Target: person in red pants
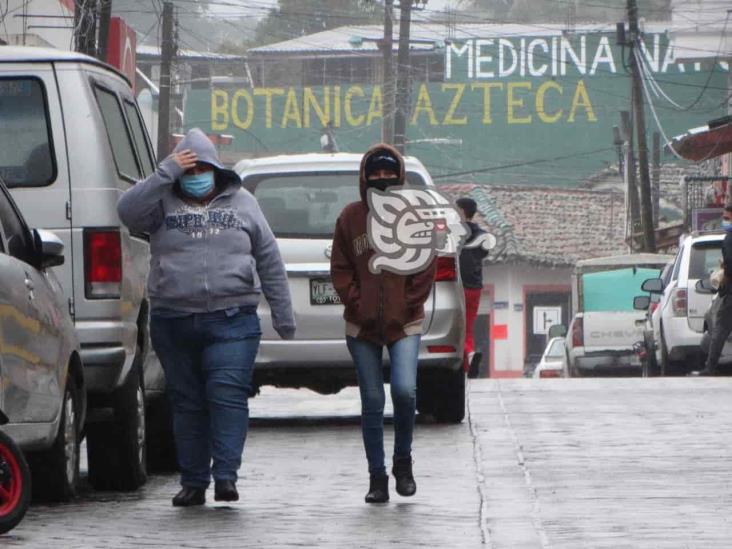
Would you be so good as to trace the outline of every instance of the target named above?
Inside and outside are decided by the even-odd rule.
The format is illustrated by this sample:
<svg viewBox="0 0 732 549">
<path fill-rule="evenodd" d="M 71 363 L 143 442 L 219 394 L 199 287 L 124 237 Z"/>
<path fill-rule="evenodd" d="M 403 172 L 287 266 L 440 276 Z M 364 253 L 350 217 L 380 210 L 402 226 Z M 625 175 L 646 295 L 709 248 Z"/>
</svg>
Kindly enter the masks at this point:
<svg viewBox="0 0 732 549">
<path fill-rule="evenodd" d="M 462 283 L 464 288 L 466 308 L 466 333 L 464 349 L 465 353 L 464 366 L 469 377 L 474 378 L 478 376 L 480 362 L 483 354 L 475 351 L 474 338 L 474 325 L 479 306 L 483 284 L 482 269 L 482 262 L 489 253 L 480 246 L 473 248 L 464 247 L 461 251 L 459 259 Z M 473 199 L 465 197 L 457 200 L 456 204 L 460 208 L 470 232 L 466 244 L 470 244 L 481 234 L 486 233 L 472 220 L 477 210 L 477 204 Z"/>
</svg>

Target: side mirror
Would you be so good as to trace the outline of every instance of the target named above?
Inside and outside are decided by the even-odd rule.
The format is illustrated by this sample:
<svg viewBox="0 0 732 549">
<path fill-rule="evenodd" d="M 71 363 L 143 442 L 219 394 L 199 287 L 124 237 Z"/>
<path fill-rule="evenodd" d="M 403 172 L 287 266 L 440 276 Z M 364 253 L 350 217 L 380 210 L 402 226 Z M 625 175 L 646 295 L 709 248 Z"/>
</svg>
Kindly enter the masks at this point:
<svg viewBox="0 0 732 549">
<path fill-rule="evenodd" d="M 651 300 L 649 296 L 635 296 L 633 302 L 633 306 L 635 310 L 648 310 L 649 306 L 650 306 Z"/>
<path fill-rule="evenodd" d="M 713 286 L 709 278 L 703 278 L 696 281 L 695 288 L 698 293 L 705 294 L 714 294 L 717 290 Z"/>
<path fill-rule="evenodd" d="M 664 289 L 664 284 L 662 278 L 652 278 L 644 281 L 641 286 L 641 290 L 651 293 L 662 293 Z"/>
<path fill-rule="evenodd" d="M 43 269 L 61 265 L 63 264 L 65 259 L 63 254 L 64 250 L 64 243 L 52 232 L 40 229 L 34 229 L 33 235 L 38 261 L 39 268 Z"/>
<path fill-rule="evenodd" d="M 561 337 L 565 337 L 567 333 L 567 329 L 564 325 L 560 324 L 554 324 L 549 327 L 548 332 L 548 338 Z"/>
</svg>

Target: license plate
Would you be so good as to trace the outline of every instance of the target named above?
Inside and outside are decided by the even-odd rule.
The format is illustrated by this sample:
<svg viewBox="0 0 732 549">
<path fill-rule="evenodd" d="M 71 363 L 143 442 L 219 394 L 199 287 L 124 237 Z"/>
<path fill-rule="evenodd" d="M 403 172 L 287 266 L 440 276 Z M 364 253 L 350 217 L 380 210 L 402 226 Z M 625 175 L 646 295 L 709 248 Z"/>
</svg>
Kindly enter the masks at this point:
<svg viewBox="0 0 732 549">
<path fill-rule="evenodd" d="M 340 298 L 336 292 L 330 279 L 310 279 L 310 305 L 336 305 L 341 304 Z"/>
</svg>

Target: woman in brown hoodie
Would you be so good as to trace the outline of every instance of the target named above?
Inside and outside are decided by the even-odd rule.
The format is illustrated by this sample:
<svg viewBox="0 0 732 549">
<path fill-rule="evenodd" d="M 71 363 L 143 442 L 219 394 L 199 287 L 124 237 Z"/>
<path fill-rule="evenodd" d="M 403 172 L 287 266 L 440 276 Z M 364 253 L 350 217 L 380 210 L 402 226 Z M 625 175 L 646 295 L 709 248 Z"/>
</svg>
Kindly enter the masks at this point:
<svg viewBox="0 0 732 549">
<path fill-rule="evenodd" d="M 367 503 L 388 502 L 388 479 L 384 463 L 383 414 L 385 399 L 382 356 L 384 346 L 388 349 L 391 366 L 391 393 L 394 410 L 395 439 L 392 472 L 396 480 L 396 490 L 400 495 L 411 496 L 417 491 L 413 476 L 411 451 L 416 405 L 416 385 L 417 363 L 425 302 L 431 290 L 435 272 L 434 262 L 421 272 L 405 275 L 382 270 L 377 275 L 369 270 L 369 260 L 374 254 L 367 233 L 368 202 L 367 193 L 370 188 L 384 190 L 391 186 L 405 184 L 405 162 L 397 150 L 388 145 L 380 144 L 371 148 L 362 159 L 359 177 L 361 200 L 345 207 L 337 221 L 332 248 L 331 275 L 336 290 L 345 306 L 346 341 L 356 367 L 362 405 L 362 430 L 370 476 L 370 487 L 365 499 Z"/>
</svg>

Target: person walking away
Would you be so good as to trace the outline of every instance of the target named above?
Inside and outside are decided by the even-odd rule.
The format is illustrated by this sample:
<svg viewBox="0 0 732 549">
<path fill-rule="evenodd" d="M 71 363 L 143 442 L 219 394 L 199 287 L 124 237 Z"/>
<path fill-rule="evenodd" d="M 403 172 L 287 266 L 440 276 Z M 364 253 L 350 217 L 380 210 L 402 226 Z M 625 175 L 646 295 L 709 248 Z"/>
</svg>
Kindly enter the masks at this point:
<svg viewBox="0 0 732 549">
<path fill-rule="evenodd" d="M 721 224 L 725 234 L 722 245 L 722 267 L 724 275 L 718 291 L 717 301 L 719 300 L 715 314 L 715 321 L 711 336 L 705 367 L 699 374 L 709 376 L 716 375 L 720 356 L 726 341 L 732 330 L 732 204 L 728 203 L 723 211 Z"/>
<path fill-rule="evenodd" d="M 254 197 L 242 187 L 239 177 L 221 164 L 213 144 L 200 129 L 189 131 L 170 156 L 161 162 L 155 173 L 127 190 L 118 202 L 119 217 L 132 231 L 149 234 L 151 254 L 148 293 L 151 304 L 151 340 L 166 375 L 166 390 L 172 406 L 174 434 L 182 488 L 172 500 L 174 506 L 202 505 L 212 475 L 215 482 L 215 501 L 238 501 L 236 483 L 248 427 L 248 399 L 261 331 L 256 309 L 263 292 L 271 308 L 274 328 L 283 339 L 293 339 L 295 326 L 285 268 L 273 235 Z"/>
<path fill-rule="evenodd" d="M 474 378 L 478 376 L 482 353 L 475 350 L 474 335 L 474 326 L 480 302 L 483 285 L 482 263 L 489 253 L 480 246 L 469 248 L 464 246 L 460 252 L 459 261 L 461 277 L 464 290 L 466 309 L 466 330 L 464 350 L 465 354 L 464 367 L 470 378 Z M 456 203 L 460 209 L 470 232 L 465 244 L 467 245 L 486 232 L 473 221 L 474 216 L 477 211 L 477 204 L 472 198 L 465 197 L 457 199 Z"/>
<path fill-rule="evenodd" d="M 396 491 L 403 496 L 411 496 L 417 491 L 413 475 L 411 454 L 416 408 L 416 386 L 418 355 L 424 315 L 424 304 L 431 291 L 435 274 L 435 261 L 416 274 L 404 275 L 386 271 L 375 274 L 369 270 L 369 260 L 374 255 L 367 233 L 368 202 L 366 193 L 370 189 L 386 190 L 390 187 L 403 185 L 405 180 L 404 160 L 396 150 L 389 145 L 379 144 L 367 151 L 361 162 L 359 178 L 360 200 L 346 206 L 337 220 L 332 248 L 331 273 L 333 284 L 345 307 L 346 342 L 356 368 L 362 408 L 362 433 L 370 478 L 369 490 L 365 498 L 366 503 L 382 503 L 389 500 L 388 481 L 384 460 L 383 417 L 385 399 L 382 356 L 384 346 L 389 353 L 391 370 L 391 394 L 394 410 L 394 447 L 392 472 L 396 481 Z"/>
</svg>

